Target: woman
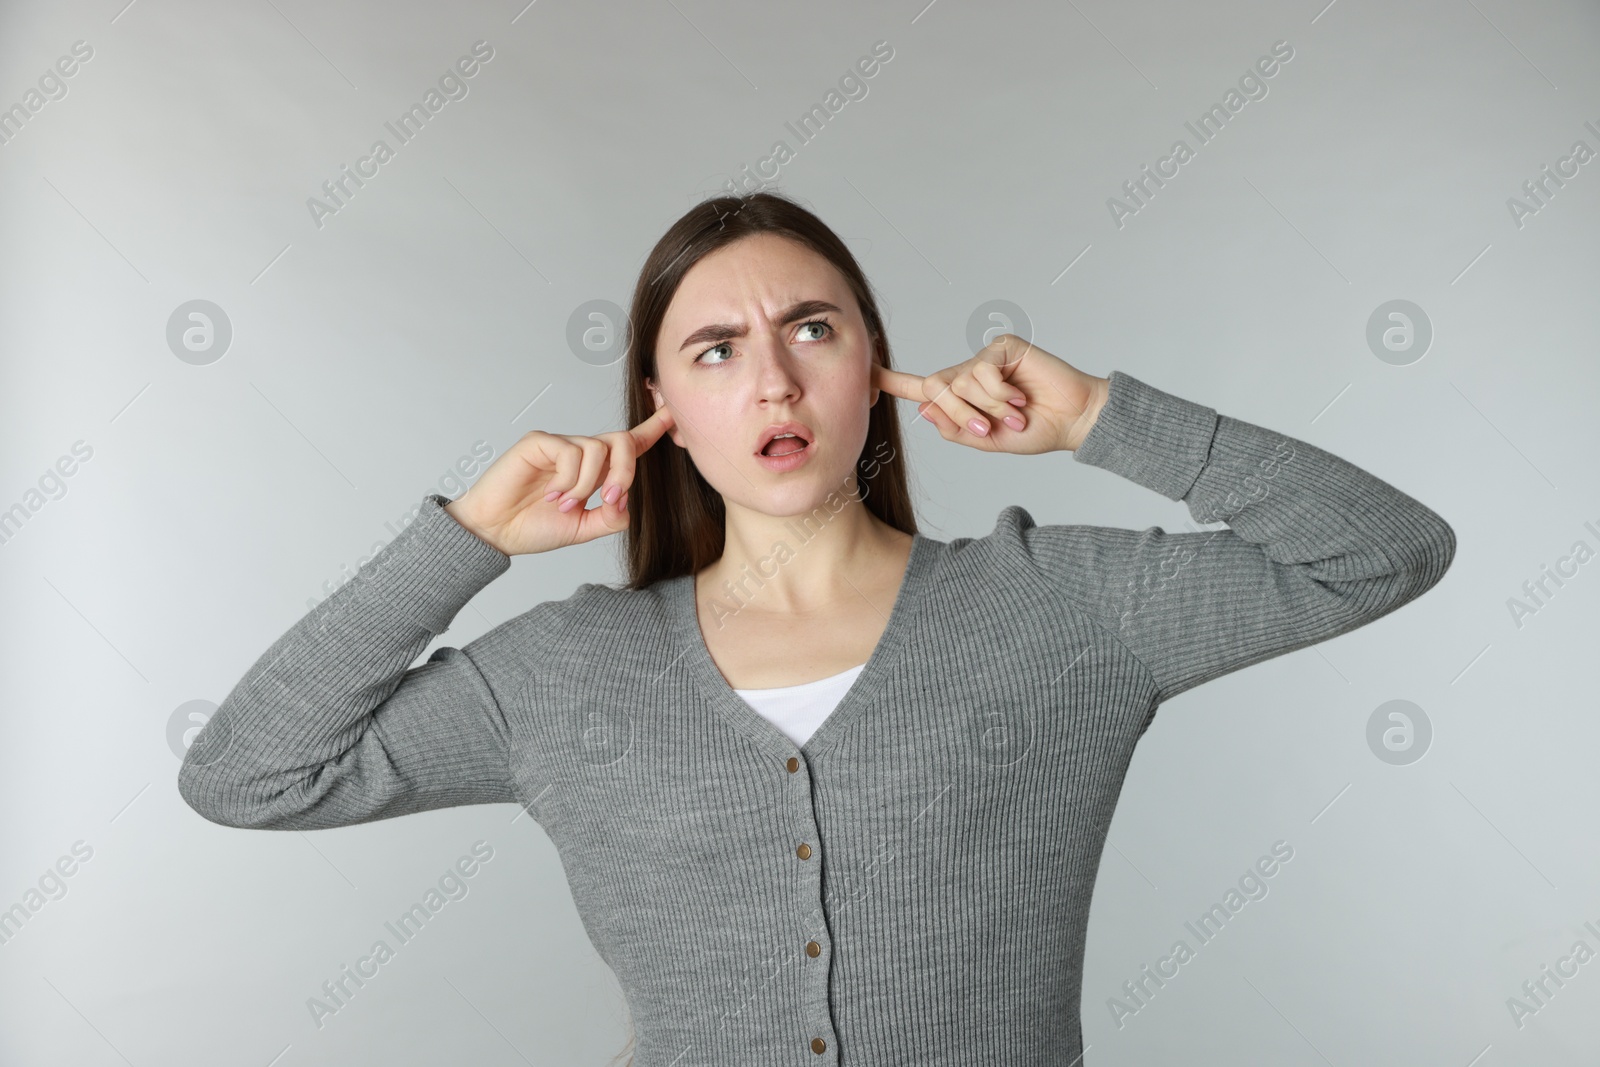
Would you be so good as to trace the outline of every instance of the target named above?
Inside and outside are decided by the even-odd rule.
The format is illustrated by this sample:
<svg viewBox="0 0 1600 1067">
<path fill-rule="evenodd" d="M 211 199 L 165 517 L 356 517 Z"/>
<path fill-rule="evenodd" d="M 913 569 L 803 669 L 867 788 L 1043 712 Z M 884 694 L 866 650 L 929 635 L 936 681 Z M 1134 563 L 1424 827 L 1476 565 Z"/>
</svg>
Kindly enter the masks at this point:
<svg viewBox="0 0 1600 1067">
<path fill-rule="evenodd" d="M 1079 1009 L 1084 936 L 1102 844 L 1133 749 L 1162 702 L 1209 679 L 1369 624 L 1435 585 L 1454 558 L 1454 531 L 1434 512 L 1376 477 L 1316 447 L 1164 392 L 1118 370 L 1101 379 L 1006 334 L 971 359 L 926 377 L 895 371 L 873 293 L 848 249 L 818 218 L 788 200 L 767 193 L 702 202 L 676 223 L 651 252 L 634 294 L 627 366 L 628 429 L 590 437 L 530 431 L 455 502 L 429 493 L 418 516 L 348 584 L 298 622 L 247 673 L 191 747 L 178 779 L 185 801 L 215 823 L 275 829 L 329 828 L 457 804 L 518 802 L 557 844 L 584 927 L 629 999 L 640 1066 L 792 1063 L 1069 1065 L 1082 1055 Z M 893 397 L 910 399 L 946 440 L 991 452 L 1065 452 L 1188 505 L 1195 520 L 1227 528 L 1190 533 L 1035 523 L 1019 505 L 1004 508 L 989 535 L 942 542 L 916 532 Z M 515 554 L 540 553 L 624 531 L 630 579 L 624 588 L 590 584 L 407 667 Z"/>
</svg>

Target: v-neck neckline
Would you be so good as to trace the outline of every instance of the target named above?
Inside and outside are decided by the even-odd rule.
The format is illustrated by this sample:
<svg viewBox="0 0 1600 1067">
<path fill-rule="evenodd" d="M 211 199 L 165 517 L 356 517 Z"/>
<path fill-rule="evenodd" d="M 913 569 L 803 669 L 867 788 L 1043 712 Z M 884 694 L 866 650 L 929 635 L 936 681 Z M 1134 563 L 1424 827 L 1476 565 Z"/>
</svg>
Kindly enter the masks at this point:
<svg viewBox="0 0 1600 1067">
<path fill-rule="evenodd" d="M 725 679 L 712 658 L 700 627 L 693 574 L 681 575 L 665 583 L 665 591 L 687 647 L 679 656 L 714 708 L 747 738 L 783 759 L 798 753 L 813 757 L 832 748 L 881 688 L 883 681 L 903 647 L 905 637 L 943 542 L 915 533 L 906 567 L 885 627 L 865 664 L 840 700 L 803 745 L 797 745 L 781 729 L 750 706 Z"/>
</svg>

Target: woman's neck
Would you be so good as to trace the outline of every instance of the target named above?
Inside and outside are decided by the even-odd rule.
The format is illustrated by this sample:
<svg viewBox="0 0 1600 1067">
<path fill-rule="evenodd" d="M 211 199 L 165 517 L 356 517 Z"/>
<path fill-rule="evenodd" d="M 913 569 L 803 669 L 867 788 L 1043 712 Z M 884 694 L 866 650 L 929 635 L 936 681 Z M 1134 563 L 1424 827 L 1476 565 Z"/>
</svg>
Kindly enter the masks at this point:
<svg viewBox="0 0 1600 1067">
<path fill-rule="evenodd" d="M 752 606 L 766 612 L 801 615 L 817 612 L 848 598 L 858 599 L 866 589 L 888 584 L 897 586 L 910 552 L 912 537 L 879 520 L 858 500 L 853 499 L 835 515 L 827 506 L 792 517 L 766 515 L 729 508 L 722 557 L 696 575 L 697 594 L 725 596 L 729 586 Z"/>
</svg>

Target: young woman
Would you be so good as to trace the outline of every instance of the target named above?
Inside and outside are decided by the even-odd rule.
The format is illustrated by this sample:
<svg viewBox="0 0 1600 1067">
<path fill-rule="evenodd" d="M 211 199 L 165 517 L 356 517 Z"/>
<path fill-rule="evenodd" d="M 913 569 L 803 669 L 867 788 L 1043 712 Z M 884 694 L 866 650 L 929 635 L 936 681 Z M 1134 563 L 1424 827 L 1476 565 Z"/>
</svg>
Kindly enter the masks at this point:
<svg viewBox="0 0 1600 1067">
<path fill-rule="evenodd" d="M 895 371 L 874 294 L 846 245 L 808 210 L 766 193 L 702 202 L 671 227 L 649 256 L 634 293 L 625 380 L 628 429 L 588 436 L 529 431 L 455 501 L 429 493 L 417 517 L 352 580 L 293 626 L 240 680 L 191 747 L 178 777 L 183 798 L 205 818 L 230 826 L 293 830 L 341 826 L 451 805 L 512 802 L 524 806 L 557 845 L 584 927 L 628 997 L 640 1067 L 817 1063 L 1071 1065 L 1082 1055 L 1079 1012 L 1084 941 L 1101 848 L 1133 750 L 1161 703 L 1205 681 L 1371 623 L 1437 584 L 1454 557 L 1454 531 L 1439 515 L 1380 479 L 1317 447 L 1164 392 L 1119 370 L 1101 379 L 1009 334 L 968 360 L 927 376 Z M 946 440 L 996 454 L 1064 451 L 1186 505 L 1196 521 L 1226 527 L 1189 533 L 1036 523 L 1020 505 L 1004 508 L 989 534 L 943 542 L 916 531 L 894 398 L 909 399 Z M 521 554 L 541 553 L 624 532 L 629 580 L 623 588 L 591 583 L 408 667 L 471 598 Z M 1039 467 L 1040 494 L 1059 492 L 1060 470 Z"/>
</svg>

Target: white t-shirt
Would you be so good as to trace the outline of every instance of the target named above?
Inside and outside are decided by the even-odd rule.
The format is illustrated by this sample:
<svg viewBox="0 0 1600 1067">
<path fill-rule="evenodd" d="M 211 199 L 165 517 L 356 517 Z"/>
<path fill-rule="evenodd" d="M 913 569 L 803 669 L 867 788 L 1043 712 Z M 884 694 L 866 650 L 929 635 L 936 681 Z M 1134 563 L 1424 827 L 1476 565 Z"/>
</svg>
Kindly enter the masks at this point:
<svg viewBox="0 0 1600 1067">
<path fill-rule="evenodd" d="M 734 689 L 735 693 L 765 718 L 772 722 L 798 745 L 803 745 L 839 703 L 866 664 L 864 663 L 833 676 L 793 686 L 763 689 Z"/>
</svg>

